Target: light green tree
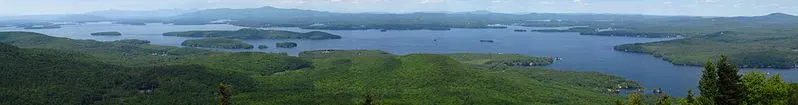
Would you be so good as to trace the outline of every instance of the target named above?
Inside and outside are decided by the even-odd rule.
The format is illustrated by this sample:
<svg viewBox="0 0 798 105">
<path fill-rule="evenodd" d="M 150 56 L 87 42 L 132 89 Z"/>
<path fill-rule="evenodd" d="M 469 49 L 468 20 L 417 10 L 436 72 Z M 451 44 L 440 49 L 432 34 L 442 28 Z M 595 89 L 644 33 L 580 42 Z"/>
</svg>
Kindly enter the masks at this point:
<svg viewBox="0 0 798 105">
<path fill-rule="evenodd" d="M 768 78 L 766 73 L 758 72 L 750 72 L 745 74 L 742 78 L 742 84 L 744 85 L 747 95 L 746 93 L 745 103 L 753 105 L 786 105 L 788 100 L 790 88 L 788 84 L 784 82 L 778 74 Z"/>
</svg>

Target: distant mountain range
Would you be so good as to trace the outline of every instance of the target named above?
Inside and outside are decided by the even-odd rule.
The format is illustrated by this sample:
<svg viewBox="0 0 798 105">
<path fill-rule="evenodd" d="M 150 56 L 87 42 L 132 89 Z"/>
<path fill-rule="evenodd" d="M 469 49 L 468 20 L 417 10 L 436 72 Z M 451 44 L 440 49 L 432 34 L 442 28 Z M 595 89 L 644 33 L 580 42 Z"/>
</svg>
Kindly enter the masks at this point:
<svg viewBox="0 0 798 105">
<path fill-rule="evenodd" d="M 633 24 L 651 22 L 657 23 L 682 24 L 706 23 L 715 21 L 730 22 L 748 22 L 768 24 L 798 23 L 798 17 L 782 13 L 775 13 L 763 16 L 729 17 L 710 17 L 638 15 L 618 14 L 589 14 L 567 13 L 539 13 L 517 14 L 499 13 L 488 11 L 458 12 L 435 12 L 397 13 L 339 13 L 322 11 L 295 9 L 285 9 L 266 6 L 258 8 L 232 9 L 227 8 L 199 10 L 164 10 L 142 11 L 132 11 L 110 10 L 93 12 L 82 14 L 54 15 L 18 16 L 6 17 L 0 17 L 0 21 L 20 21 L 24 20 L 31 21 L 115 21 L 119 23 L 140 24 L 147 22 L 158 22 L 180 24 L 218 24 L 221 19 L 224 23 L 242 26 L 258 27 L 281 26 L 301 27 L 313 25 L 317 26 L 321 25 L 324 27 L 309 27 L 321 29 L 436 29 L 459 28 L 492 28 L 485 25 L 494 24 L 520 24 L 532 26 L 563 26 L 584 25 Z M 550 23 L 553 21 L 558 23 Z"/>
</svg>

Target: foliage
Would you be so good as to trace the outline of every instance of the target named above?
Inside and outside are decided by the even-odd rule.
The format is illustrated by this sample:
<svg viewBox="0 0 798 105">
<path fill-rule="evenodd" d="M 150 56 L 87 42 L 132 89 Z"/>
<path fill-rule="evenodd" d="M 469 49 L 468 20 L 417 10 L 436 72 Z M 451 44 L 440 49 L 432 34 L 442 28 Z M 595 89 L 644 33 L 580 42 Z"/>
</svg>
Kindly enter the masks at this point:
<svg viewBox="0 0 798 105">
<path fill-rule="evenodd" d="M 738 68 L 729 62 L 727 56 L 721 56 L 718 62 L 717 67 L 717 73 L 718 77 L 717 86 L 718 94 L 714 99 L 717 104 L 724 105 L 739 105 L 743 103 L 745 96 L 745 91 L 743 86 L 740 81 L 741 76 L 738 73 Z"/>
<path fill-rule="evenodd" d="M 658 101 L 654 104 L 657 105 L 672 105 L 672 104 L 670 96 L 664 95 L 662 96 L 661 97 L 661 98 L 657 100 Z"/>
<path fill-rule="evenodd" d="M 252 49 L 254 46 L 250 44 L 242 42 L 243 41 L 233 39 L 221 38 L 210 38 L 206 39 L 195 39 L 187 40 L 180 44 L 183 46 L 194 47 L 218 48 L 231 49 Z"/>
<path fill-rule="evenodd" d="M 330 34 L 325 32 L 315 31 L 304 33 L 293 32 L 289 31 L 273 30 L 266 30 L 251 28 L 243 28 L 245 29 L 240 29 L 236 31 L 195 31 L 173 32 L 163 33 L 164 36 L 193 37 L 219 37 L 235 39 L 245 39 L 243 40 L 250 39 L 309 39 L 313 40 L 334 39 L 341 39 L 341 37 L 337 35 Z"/>
<path fill-rule="evenodd" d="M 639 93 L 629 93 L 628 97 L 629 97 L 627 102 L 630 103 L 627 105 L 643 105 L 642 99 L 641 98 L 641 94 Z"/>
<path fill-rule="evenodd" d="M 707 62 L 702 73 L 701 79 L 699 81 L 699 87 L 701 94 L 705 98 L 710 100 L 714 100 L 714 98 L 718 96 L 718 77 L 717 70 L 715 66 L 712 62 L 708 61 Z"/>
<path fill-rule="evenodd" d="M 750 72 L 745 74 L 742 78 L 742 84 L 744 85 L 746 92 L 746 96 L 745 103 L 755 105 L 786 105 L 789 97 L 789 92 L 791 88 L 788 84 L 782 81 L 780 75 L 775 75 L 767 79 L 767 74 L 759 72 Z"/>
<path fill-rule="evenodd" d="M 218 90 L 220 104 L 218 105 L 231 105 L 232 103 L 232 98 L 231 100 L 232 94 L 232 85 L 228 85 L 223 83 L 221 83 L 217 86 Z"/>
</svg>

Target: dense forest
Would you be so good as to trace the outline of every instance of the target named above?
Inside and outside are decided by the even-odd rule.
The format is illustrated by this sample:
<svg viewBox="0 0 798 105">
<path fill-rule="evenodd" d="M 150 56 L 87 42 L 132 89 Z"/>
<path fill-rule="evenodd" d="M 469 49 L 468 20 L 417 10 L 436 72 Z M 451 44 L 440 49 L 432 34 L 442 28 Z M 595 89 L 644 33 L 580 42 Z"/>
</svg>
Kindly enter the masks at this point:
<svg viewBox="0 0 798 105">
<path fill-rule="evenodd" d="M 235 104 L 424 104 L 432 103 L 447 104 L 610 104 L 625 97 L 606 90 L 620 87 L 641 87 L 637 84 L 618 77 L 592 72 L 576 72 L 537 68 L 520 67 L 511 65 L 490 65 L 469 63 L 483 58 L 498 59 L 494 57 L 477 57 L 494 55 L 477 54 L 467 60 L 457 60 L 446 55 L 426 54 L 395 55 L 382 52 L 343 51 L 339 53 L 325 53 L 321 51 L 306 52 L 298 57 L 294 57 L 279 53 L 243 52 L 221 52 L 199 49 L 161 46 L 139 43 L 124 43 L 138 41 L 120 41 L 102 42 L 90 40 L 80 40 L 52 37 L 36 33 L 24 32 L 0 32 L 0 52 L 2 72 L 0 92 L 0 104 L 26 105 L 31 104 L 199 104 L 219 104 L 223 102 Z"/>
</svg>

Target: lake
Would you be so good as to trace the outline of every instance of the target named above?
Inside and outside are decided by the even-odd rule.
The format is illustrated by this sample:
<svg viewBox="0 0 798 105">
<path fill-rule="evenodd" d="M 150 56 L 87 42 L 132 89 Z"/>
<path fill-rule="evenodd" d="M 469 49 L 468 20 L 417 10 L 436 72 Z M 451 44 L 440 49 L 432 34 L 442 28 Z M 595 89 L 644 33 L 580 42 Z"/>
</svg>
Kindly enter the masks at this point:
<svg viewBox="0 0 798 105">
<path fill-rule="evenodd" d="M 658 58 L 645 54 L 620 52 L 613 50 L 613 46 L 624 44 L 672 40 L 672 38 L 647 38 L 625 37 L 595 36 L 586 36 L 575 33 L 550 33 L 528 32 L 514 32 L 513 29 L 549 29 L 547 28 L 525 27 L 510 27 L 510 29 L 454 29 L 447 31 L 415 30 L 390 30 L 384 33 L 377 30 L 309 30 L 297 28 L 265 28 L 267 29 L 296 31 L 301 32 L 322 31 L 340 35 L 344 39 L 328 40 L 274 40 L 270 39 L 258 40 L 246 40 L 245 42 L 255 45 L 268 45 L 269 49 L 229 50 L 224 51 L 246 51 L 285 52 L 291 55 L 295 55 L 302 51 L 332 49 L 361 49 L 380 50 L 400 55 L 415 53 L 514 53 L 535 56 L 558 57 L 564 58 L 546 67 L 557 69 L 579 71 L 594 71 L 623 77 L 640 83 L 648 89 L 663 88 L 668 94 L 676 96 L 685 96 L 688 89 L 695 89 L 701 73 L 701 67 L 683 66 L 677 66 Z M 75 39 L 90 39 L 102 41 L 110 41 L 124 39 L 137 39 L 148 40 L 157 45 L 179 46 L 182 41 L 197 38 L 174 37 L 162 36 L 162 33 L 177 31 L 208 30 L 236 30 L 246 27 L 219 24 L 211 25 L 170 25 L 166 24 L 130 25 L 92 23 L 90 24 L 66 25 L 58 29 L 45 29 L 29 30 L 10 27 L 2 27 L 0 31 L 25 31 L 36 32 L 58 37 L 65 37 Z M 784 80 L 798 82 L 798 72 L 791 70 L 760 69 L 769 73 L 781 73 Z M 299 47 L 287 49 L 274 47 L 274 43 L 289 41 L 298 43 Z M 90 32 L 117 31 L 124 34 L 121 36 L 91 36 Z M 481 40 L 494 40 L 494 43 L 479 42 Z"/>
</svg>

